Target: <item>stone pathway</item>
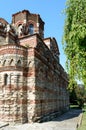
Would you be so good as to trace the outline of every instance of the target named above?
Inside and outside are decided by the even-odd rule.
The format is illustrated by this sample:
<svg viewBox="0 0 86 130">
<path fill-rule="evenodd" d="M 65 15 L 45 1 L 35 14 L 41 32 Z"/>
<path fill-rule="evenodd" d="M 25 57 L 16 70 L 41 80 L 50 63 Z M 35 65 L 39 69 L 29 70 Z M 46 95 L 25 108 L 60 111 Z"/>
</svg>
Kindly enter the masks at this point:
<svg viewBox="0 0 86 130">
<path fill-rule="evenodd" d="M 78 109 L 76 110 L 71 110 L 66 113 L 62 115 L 58 118 L 56 118 L 52 121 L 41 123 L 26 124 L 21 125 L 9 126 L 4 127 L 0 129 L 1 130 L 76 130 L 77 126 L 80 125 L 81 120 L 82 116 L 82 111 Z"/>
</svg>

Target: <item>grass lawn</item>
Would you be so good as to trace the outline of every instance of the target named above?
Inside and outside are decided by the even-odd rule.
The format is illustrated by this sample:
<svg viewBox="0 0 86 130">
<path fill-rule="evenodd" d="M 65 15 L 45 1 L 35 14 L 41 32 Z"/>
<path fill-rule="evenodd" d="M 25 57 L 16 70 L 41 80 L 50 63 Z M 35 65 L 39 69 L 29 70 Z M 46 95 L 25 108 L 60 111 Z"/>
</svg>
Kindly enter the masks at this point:
<svg viewBox="0 0 86 130">
<path fill-rule="evenodd" d="M 79 109 L 79 106 L 77 105 L 70 105 L 70 108 L 73 109 Z"/>
<path fill-rule="evenodd" d="M 86 130 L 86 105 L 85 103 L 83 110 L 83 114 L 81 126 L 77 129 L 79 130 Z"/>
</svg>

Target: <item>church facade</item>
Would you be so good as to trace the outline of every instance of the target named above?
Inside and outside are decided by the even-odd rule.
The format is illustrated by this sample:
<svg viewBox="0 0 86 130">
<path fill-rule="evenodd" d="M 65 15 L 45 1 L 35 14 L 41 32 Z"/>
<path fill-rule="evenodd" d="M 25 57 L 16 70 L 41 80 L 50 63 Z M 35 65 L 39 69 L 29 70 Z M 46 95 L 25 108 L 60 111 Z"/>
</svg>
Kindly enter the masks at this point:
<svg viewBox="0 0 86 130">
<path fill-rule="evenodd" d="M 1 18 L 0 19 L 0 121 L 2 121 L 12 123 L 39 122 L 49 120 L 58 115 L 63 111 L 64 111 L 68 110 L 69 106 L 69 97 L 67 89 L 68 83 L 68 76 L 61 65 L 59 59 L 60 54 L 57 42 L 55 38 L 47 37 L 49 38 L 44 38 L 44 23 L 39 14 L 33 14 L 28 11 L 29 10 L 24 10 L 19 12 L 12 15 L 12 22 L 10 25 L 5 19 Z"/>
</svg>

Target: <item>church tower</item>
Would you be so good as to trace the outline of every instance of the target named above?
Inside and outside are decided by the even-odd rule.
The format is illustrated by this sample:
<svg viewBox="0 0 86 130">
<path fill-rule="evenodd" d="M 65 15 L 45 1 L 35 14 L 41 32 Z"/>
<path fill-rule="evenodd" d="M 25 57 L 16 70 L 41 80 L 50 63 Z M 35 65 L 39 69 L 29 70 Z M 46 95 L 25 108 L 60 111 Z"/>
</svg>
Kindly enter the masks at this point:
<svg viewBox="0 0 86 130">
<path fill-rule="evenodd" d="M 23 36 L 37 34 L 35 33 L 39 34 L 41 38 L 44 38 L 44 23 L 40 17 L 40 15 L 38 14 L 33 14 L 31 13 L 27 10 L 23 10 L 23 11 L 16 13 L 12 15 L 12 25 L 15 26 L 16 30 L 17 29 L 18 36 L 21 37 Z"/>
</svg>

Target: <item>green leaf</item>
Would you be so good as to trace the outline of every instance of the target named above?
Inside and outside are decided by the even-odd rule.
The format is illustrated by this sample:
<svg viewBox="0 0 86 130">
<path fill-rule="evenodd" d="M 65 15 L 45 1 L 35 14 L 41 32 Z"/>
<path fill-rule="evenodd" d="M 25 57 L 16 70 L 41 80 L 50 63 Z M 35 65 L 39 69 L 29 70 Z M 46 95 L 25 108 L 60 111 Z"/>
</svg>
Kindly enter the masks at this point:
<svg viewBox="0 0 86 130">
<path fill-rule="evenodd" d="M 66 2 L 66 6 L 64 10 L 65 10 L 64 14 L 66 15 L 65 20 L 64 28 L 63 41 L 64 51 L 67 57 L 67 59 L 66 64 L 70 79 L 69 86 L 73 86 L 74 81 L 77 79 L 82 80 L 85 86 L 86 86 L 86 0 L 67 0 Z"/>
</svg>

